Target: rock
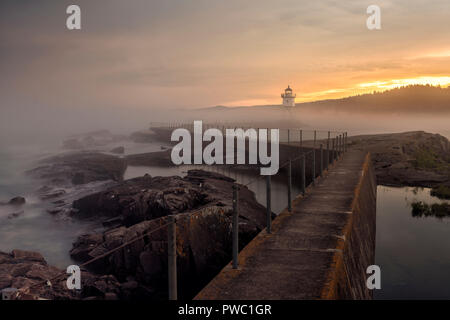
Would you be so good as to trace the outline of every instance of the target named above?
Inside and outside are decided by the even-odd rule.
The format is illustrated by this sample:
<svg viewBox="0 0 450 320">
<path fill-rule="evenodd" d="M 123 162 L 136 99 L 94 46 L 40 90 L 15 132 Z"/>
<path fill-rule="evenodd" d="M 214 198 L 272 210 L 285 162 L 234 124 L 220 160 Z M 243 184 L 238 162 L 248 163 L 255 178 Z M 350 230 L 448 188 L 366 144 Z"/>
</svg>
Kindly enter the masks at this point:
<svg viewBox="0 0 450 320">
<path fill-rule="evenodd" d="M 18 196 L 13 198 L 7 202 L 0 202 L 0 205 L 20 206 L 25 204 L 26 203 L 26 199 L 24 197 Z"/>
<path fill-rule="evenodd" d="M 135 289 L 139 286 L 138 282 L 134 281 L 129 281 L 121 284 L 121 288 L 127 290 L 131 290 Z"/>
<path fill-rule="evenodd" d="M 156 136 L 154 131 L 152 130 L 143 130 L 141 131 L 140 131 L 132 133 L 130 137 L 132 141 L 140 143 L 145 143 L 152 142 L 158 139 L 158 136 Z"/>
<path fill-rule="evenodd" d="M 68 153 L 48 158 L 40 162 L 40 166 L 26 172 L 33 177 L 43 180 L 50 185 L 67 186 L 84 184 L 96 181 L 105 181 L 109 180 L 116 181 L 121 181 L 127 165 L 125 160 L 114 156 L 93 152 L 79 152 L 75 153 Z"/>
<path fill-rule="evenodd" d="M 169 167 L 173 166 L 171 158 L 171 149 L 164 151 L 130 155 L 126 156 L 127 162 L 129 165 L 140 166 L 150 166 Z"/>
<path fill-rule="evenodd" d="M 48 209 L 47 212 L 52 215 L 56 215 L 62 212 L 64 210 L 60 208 L 55 208 L 53 209 Z"/>
<path fill-rule="evenodd" d="M 206 206 L 214 207 L 215 206 L 222 207 L 226 210 L 232 210 L 232 187 L 234 180 L 219 174 L 197 170 L 190 170 L 185 178 L 176 176 L 168 177 L 157 177 L 145 176 L 125 181 L 104 191 L 93 194 L 74 201 L 73 206 L 78 212 L 74 217 L 85 218 L 83 217 L 96 218 L 107 222 L 106 224 L 122 222 L 123 225 L 128 226 L 144 221 L 169 215 L 187 212 Z M 260 212 L 263 207 L 256 202 L 254 194 L 243 186 L 240 193 L 241 206 L 249 205 L 241 213 L 253 226 L 261 227 L 265 226 L 265 218 Z M 121 219 L 112 219 L 117 217 Z"/>
<path fill-rule="evenodd" d="M 28 292 L 20 294 L 19 299 L 35 299 L 40 298 L 61 300 L 78 300 L 93 296 L 97 299 L 116 299 L 122 295 L 119 283 L 113 275 L 104 275 L 98 276 L 82 270 L 81 279 L 82 290 L 68 290 L 66 284 L 66 275 L 65 271 L 48 265 L 40 253 L 20 250 L 14 250 L 10 253 L 0 252 L 0 290 L 10 287 L 26 290 Z M 51 279 L 51 287 L 45 283 Z"/>
<path fill-rule="evenodd" d="M 117 294 L 109 292 L 107 293 L 105 293 L 104 298 L 104 300 L 118 300 Z"/>
<path fill-rule="evenodd" d="M 66 194 L 66 191 L 63 189 L 53 189 L 45 193 L 40 193 L 39 196 L 41 200 L 47 200 L 57 198 L 62 196 Z"/>
<path fill-rule="evenodd" d="M 70 139 L 63 141 L 63 148 L 67 149 L 71 149 L 78 150 L 83 149 L 83 144 L 79 141 L 76 139 Z"/>
<path fill-rule="evenodd" d="M 80 212 L 75 216 L 84 217 L 121 217 L 124 224 L 129 226 L 144 220 L 156 218 L 170 214 L 180 213 L 205 204 L 206 193 L 203 193 L 197 185 L 180 177 L 156 177 L 154 178 L 147 176 L 126 181 L 105 191 L 90 195 L 73 202 L 73 207 Z"/>
<path fill-rule="evenodd" d="M 46 264 L 45 260 L 41 254 L 36 252 L 26 251 L 16 249 L 12 251 L 12 257 L 17 261 L 15 262 L 24 261 L 29 261 L 38 262 L 44 264 Z"/>
<path fill-rule="evenodd" d="M 378 184 L 398 186 L 412 186 L 433 187 L 441 184 L 446 183 L 450 180 L 450 142 L 444 137 L 438 134 L 433 134 L 420 131 L 410 132 L 390 134 L 368 135 L 349 137 L 348 139 L 350 147 L 371 152 L 373 162 L 377 177 Z"/>
<path fill-rule="evenodd" d="M 21 212 L 17 212 L 9 214 L 7 218 L 10 219 L 16 218 L 23 214 L 25 212 L 23 211 L 19 211 Z"/>
<path fill-rule="evenodd" d="M 125 140 L 128 138 L 126 136 L 118 135 L 113 134 L 107 130 L 100 130 L 82 134 L 73 136 L 63 142 L 63 148 L 68 149 L 76 150 L 97 148 L 106 146 L 110 144 Z"/>
<path fill-rule="evenodd" d="M 140 239 L 100 260 L 88 268 L 96 273 L 113 274 L 121 281 L 134 277 L 138 287 L 128 288 L 129 284 L 122 284 L 122 289 L 138 291 L 153 298 L 159 294 L 166 294 L 167 242 L 167 229 L 162 229 L 142 237 L 148 233 L 167 223 L 167 214 L 177 214 L 177 259 L 180 270 L 180 287 L 184 289 L 184 294 L 189 298 L 229 262 L 231 255 L 231 247 L 232 187 L 234 180 L 219 174 L 197 170 L 191 170 L 186 177 L 145 177 L 129 180 L 109 190 L 88 197 L 73 205 L 86 215 L 92 217 L 98 214 L 123 217 L 127 227 L 122 226 L 102 233 L 80 236 L 71 249 L 71 257 L 78 261 L 84 262 L 97 257 L 134 239 Z M 244 246 L 265 227 L 265 208 L 257 203 L 253 193 L 242 185 L 239 193 L 240 213 L 240 247 Z"/>
<path fill-rule="evenodd" d="M 26 199 L 23 197 L 16 197 L 12 199 L 8 202 L 8 204 L 13 205 L 22 205 L 26 203 Z"/>
<path fill-rule="evenodd" d="M 119 226 L 123 224 L 123 219 L 120 217 L 116 217 L 109 219 L 102 222 L 103 226 L 108 227 L 115 227 Z"/>
<path fill-rule="evenodd" d="M 124 154 L 125 152 L 125 148 L 122 146 L 114 148 L 113 149 L 109 151 L 112 153 L 117 154 Z"/>
</svg>

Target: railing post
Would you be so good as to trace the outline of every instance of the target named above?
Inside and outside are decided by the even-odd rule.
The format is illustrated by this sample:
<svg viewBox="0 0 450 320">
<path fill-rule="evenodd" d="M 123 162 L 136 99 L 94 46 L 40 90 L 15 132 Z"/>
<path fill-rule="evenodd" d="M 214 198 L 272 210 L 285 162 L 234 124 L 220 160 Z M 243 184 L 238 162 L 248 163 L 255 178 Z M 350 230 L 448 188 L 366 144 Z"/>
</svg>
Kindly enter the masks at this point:
<svg viewBox="0 0 450 320">
<path fill-rule="evenodd" d="M 315 185 L 315 181 L 316 175 L 315 176 L 316 170 L 316 150 L 317 149 L 313 148 L 312 157 L 312 183 L 313 187 Z"/>
<path fill-rule="evenodd" d="M 323 144 L 320 144 L 320 176 L 322 179 L 323 175 Z"/>
<path fill-rule="evenodd" d="M 338 151 L 339 145 L 339 136 L 336 136 L 336 139 L 335 150 L 336 148 L 335 152 L 336 156 L 335 157 L 337 162 L 339 155 Z"/>
<path fill-rule="evenodd" d="M 300 146 L 302 149 L 303 141 L 303 130 L 300 130 Z"/>
<path fill-rule="evenodd" d="M 174 215 L 168 215 L 168 221 L 169 225 L 168 226 L 168 270 L 169 292 L 169 300 L 177 300 L 177 281 L 176 248 L 176 221 Z"/>
<path fill-rule="evenodd" d="M 345 135 L 345 152 L 347 152 L 348 144 L 348 132 L 346 132 Z"/>
<path fill-rule="evenodd" d="M 337 159 L 339 159 L 340 155 L 340 147 L 341 143 L 340 139 L 341 137 L 339 134 L 337 137 L 337 149 L 336 147 L 337 151 Z"/>
<path fill-rule="evenodd" d="M 337 160 L 337 151 L 338 143 L 338 139 L 339 138 L 335 137 L 335 141 L 334 152 L 334 158 L 336 162 Z"/>
<path fill-rule="evenodd" d="M 266 177 L 266 190 L 267 210 L 267 218 L 266 216 L 267 222 L 267 233 L 270 234 L 271 232 L 272 213 L 271 208 L 271 177 L 272 176 L 268 175 Z"/>
<path fill-rule="evenodd" d="M 327 159 L 326 163 L 327 161 L 326 168 L 328 169 L 330 162 L 330 131 L 328 131 L 327 146 Z"/>
<path fill-rule="evenodd" d="M 345 132 L 345 136 L 344 147 L 344 152 L 347 152 L 347 140 L 348 134 L 349 133 Z"/>
<path fill-rule="evenodd" d="M 301 167 L 302 173 L 302 182 L 301 180 L 302 186 L 302 194 L 305 195 L 306 189 L 306 157 L 304 154 L 302 157 L 302 169 Z"/>
<path fill-rule="evenodd" d="M 238 222 L 239 224 L 238 217 L 238 186 L 235 184 L 233 184 L 233 210 L 232 231 L 232 237 L 233 242 L 232 245 L 233 265 L 233 269 L 237 269 L 238 267 Z"/>
<path fill-rule="evenodd" d="M 291 212 L 292 212 L 292 163 L 291 159 L 289 159 L 288 166 L 288 211 Z"/>
<path fill-rule="evenodd" d="M 314 148 L 316 146 L 316 142 L 317 132 L 318 131 L 314 130 Z"/>
<path fill-rule="evenodd" d="M 332 138 L 332 146 L 331 159 L 331 163 L 334 163 L 335 157 L 335 138 Z"/>
<path fill-rule="evenodd" d="M 290 129 L 287 129 L 288 141 L 288 145 L 290 145 Z"/>
</svg>

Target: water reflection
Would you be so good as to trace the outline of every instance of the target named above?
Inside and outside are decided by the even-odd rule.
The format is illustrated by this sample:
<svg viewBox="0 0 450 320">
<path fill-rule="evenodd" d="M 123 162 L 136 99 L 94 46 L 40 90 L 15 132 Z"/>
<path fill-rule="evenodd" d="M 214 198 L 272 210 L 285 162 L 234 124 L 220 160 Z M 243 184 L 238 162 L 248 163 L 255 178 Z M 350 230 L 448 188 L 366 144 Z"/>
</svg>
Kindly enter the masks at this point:
<svg viewBox="0 0 450 320">
<path fill-rule="evenodd" d="M 430 189 L 424 188 L 398 188 L 379 186 L 377 197 L 377 229 L 376 252 L 376 264 L 380 266 L 381 272 L 382 290 L 375 290 L 375 298 L 380 299 L 450 299 L 450 238 L 450 218 L 437 219 L 433 217 L 414 218 L 411 214 L 411 204 L 420 201 L 430 204 L 435 203 L 443 203 L 446 202 L 430 195 Z"/>
</svg>

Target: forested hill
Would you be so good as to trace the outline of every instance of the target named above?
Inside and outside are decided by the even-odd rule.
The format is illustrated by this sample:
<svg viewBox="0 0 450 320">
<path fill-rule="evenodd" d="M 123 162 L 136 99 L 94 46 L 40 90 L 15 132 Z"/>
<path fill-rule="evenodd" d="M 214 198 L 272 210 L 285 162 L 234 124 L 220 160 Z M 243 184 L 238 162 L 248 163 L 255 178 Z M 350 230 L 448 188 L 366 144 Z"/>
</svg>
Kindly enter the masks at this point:
<svg viewBox="0 0 450 320">
<path fill-rule="evenodd" d="M 425 85 L 413 85 L 380 92 L 375 92 L 371 94 L 358 95 L 340 99 L 319 101 L 315 102 L 297 104 L 297 107 L 312 107 L 327 110 L 333 109 L 343 111 L 361 111 L 386 112 L 403 113 L 401 112 L 416 113 L 450 113 L 450 87 L 444 88 Z"/>
</svg>

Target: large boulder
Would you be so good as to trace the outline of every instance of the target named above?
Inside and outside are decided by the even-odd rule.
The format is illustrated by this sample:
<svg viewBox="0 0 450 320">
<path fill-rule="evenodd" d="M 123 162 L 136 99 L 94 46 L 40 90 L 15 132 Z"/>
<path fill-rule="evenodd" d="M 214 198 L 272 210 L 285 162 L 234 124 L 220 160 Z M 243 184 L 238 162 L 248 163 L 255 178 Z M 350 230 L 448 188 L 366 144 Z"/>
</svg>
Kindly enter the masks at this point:
<svg viewBox="0 0 450 320">
<path fill-rule="evenodd" d="M 38 167 L 27 172 L 32 176 L 42 180 L 51 185 L 77 185 L 84 184 L 95 181 L 107 181 L 105 180 L 121 181 L 127 166 L 125 160 L 111 155 L 93 152 L 78 152 L 74 153 L 67 153 L 46 159 L 40 162 Z"/>
<path fill-rule="evenodd" d="M 372 135 L 366 135 L 349 137 L 349 143 L 352 148 L 369 151 L 371 152 L 378 183 L 385 185 L 403 186 L 406 185 L 414 186 L 433 187 L 438 185 L 447 183 L 450 179 L 450 142 L 444 137 L 438 134 L 433 134 L 420 131 L 412 132 Z"/>
<path fill-rule="evenodd" d="M 128 140 L 128 137 L 121 135 L 117 135 L 113 134 L 107 130 L 100 130 L 86 133 L 72 136 L 63 142 L 63 148 L 68 149 L 77 150 L 81 150 L 103 149 L 110 144 L 120 142 L 118 141 Z"/>
<path fill-rule="evenodd" d="M 18 206 L 24 205 L 26 203 L 26 199 L 24 197 L 18 196 L 19 197 L 15 197 L 10 200 L 6 202 L 2 201 L 0 201 L 0 205 Z"/>
<path fill-rule="evenodd" d="M 125 148 L 123 146 L 119 146 L 119 147 L 114 148 L 111 150 L 110 151 L 111 153 L 118 154 L 124 154 L 125 152 Z"/>
<path fill-rule="evenodd" d="M 96 276 L 86 271 L 81 272 L 82 290 L 69 290 L 66 284 L 67 274 L 62 270 L 52 266 L 49 266 L 40 253 L 21 250 L 14 250 L 10 253 L 0 252 L 0 290 L 7 288 L 14 288 L 19 290 L 19 294 L 13 298 L 22 299 L 43 299 L 66 300 L 81 299 L 89 297 L 94 297 L 97 299 L 105 299 L 113 295 L 120 296 L 121 292 L 120 285 L 114 277 L 109 275 Z"/>
<path fill-rule="evenodd" d="M 231 211 L 232 205 L 232 187 L 234 180 L 219 174 L 197 170 L 190 170 L 186 177 L 173 176 L 169 177 L 152 177 L 148 175 L 128 180 L 118 185 L 101 192 L 96 193 L 74 201 L 73 206 L 76 212 L 75 217 L 96 217 L 100 219 L 115 217 L 120 217 L 126 227 L 136 223 L 169 215 L 187 212 L 207 206 L 219 206 Z M 265 219 L 261 213 L 262 207 L 256 202 L 254 194 L 245 187 L 242 187 L 240 193 L 242 212 L 246 219 L 255 225 L 260 227 L 264 225 Z"/>
<path fill-rule="evenodd" d="M 164 298 L 167 294 L 167 226 L 153 233 L 152 231 L 167 223 L 167 216 L 149 221 L 144 221 L 128 228 L 124 227 L 113 229 L 102 234 L 82 235 L 74 244 L 71 254 L 72 258 L 81 262 L 85 262 L 100 256 L 133 240 L 139 239 L 103 258 L 94 262 L 89 268 L 96 273 L 105 274 L 112 274 L 122 281 L 131 276 L 135 278 L 136 282 L 143 287 L 151 288 L 150 292 L 155 292 L 149 295 L 155 299 Z M 232 239 L 231 234 L 231 214 L 222 207 L 215 206 L 201 209 L 194 212 L 176 215 L 177 259 L 180 295 L 186 298 L 191 298 L 227 264 L 231 258 Z M 252 232 L 242 227 L 240 234 L 242 248 L 258 231 Z"/>
<path fill-rule="evenodd" d="M 115 275 L 121 282 L 132 275 L 140 286 L 149 288 L 148 294 L 155 299 L 165 297 L 167 293 L 167 227 L 152 232 L 167 223 L 167 214 L 176 215 L 177 224 L 177 247 L 180 293 L 183 297 L 190 298 L 222 269 L 231 258 L 231 232 L 233 208 L 232 195 L 233 180 L 219 174 L 196 170 L 191 170 L 186 177 L 144 177 L 126 181 L 121 185 L 83 199 L 75 205 L 79 211 L 91 217 L 97 214 L 106 215 L 115 215 L 123 217 L 124 225 L 101 233 L 95 233 L 80 236 L 74 244 L 70 254 L 76 261 L 85 262 L 100 256 L 133 240 L 133 242 L 117 251 L 94 262 L 88 267 L 97 273 Z M 257 203 L 254 194 L 242 185 L 239 194 L 239 243 L 242 248 L 265 227 L 265 208 Z"/>
</svg>

